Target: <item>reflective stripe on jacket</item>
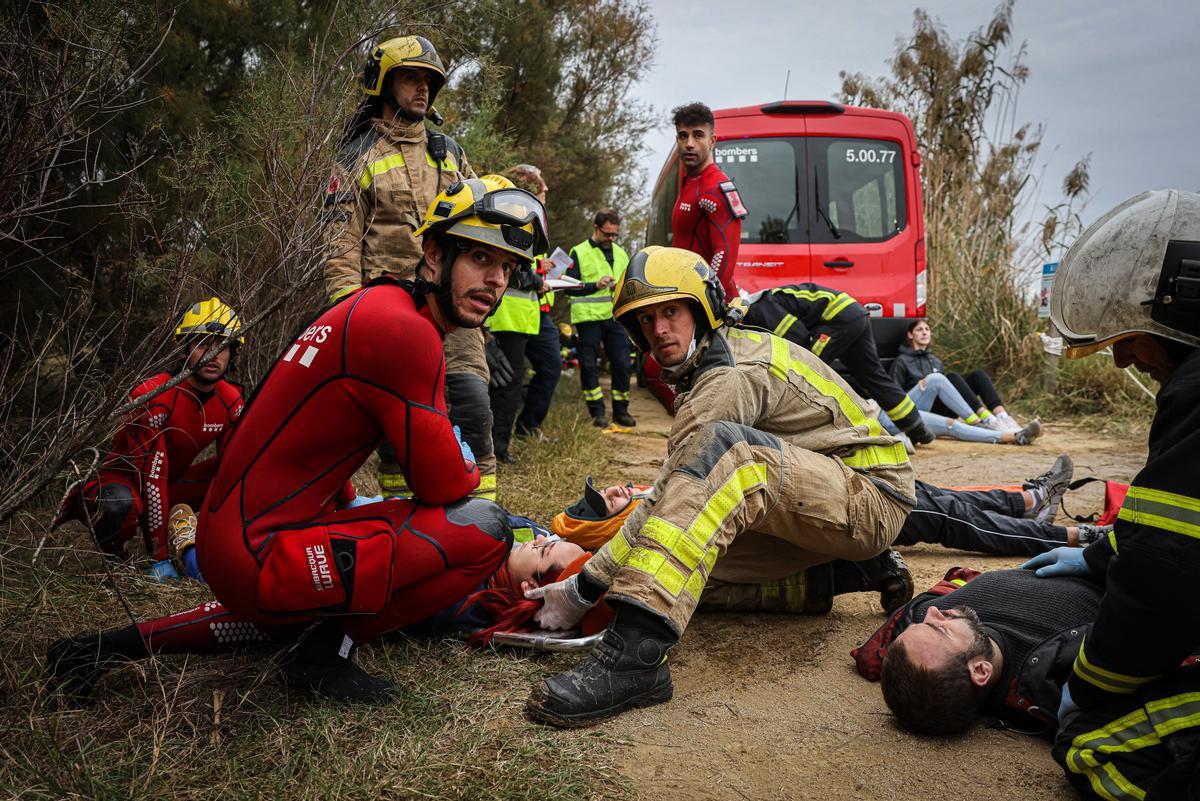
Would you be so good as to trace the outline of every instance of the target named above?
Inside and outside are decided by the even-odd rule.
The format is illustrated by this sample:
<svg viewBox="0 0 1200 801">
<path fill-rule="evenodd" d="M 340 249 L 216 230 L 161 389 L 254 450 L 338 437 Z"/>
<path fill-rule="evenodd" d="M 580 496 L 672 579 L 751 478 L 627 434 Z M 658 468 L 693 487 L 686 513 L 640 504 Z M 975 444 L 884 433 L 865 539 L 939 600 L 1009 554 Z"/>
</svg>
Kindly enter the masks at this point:
<svg viewBox="0 0 1200 801">
<path fill-rule="evenodd" d="M 391 126 L 378 119 L 362 134 L 342 148 L 328 185 L 324 205 L 326 253 L 325 283 L 328 296 L 335 297 L 352 290 L 387 272 L 401 279 L 412 277 L 422 256 L 421 243 L 413 234 L 437 194 L 458 180 L 476 177 L 460 147 L 447 137 L 447 156 L 437 164 L 427 149 L 427 131 L 423 123 L 397 119 Z"/>
</svg>

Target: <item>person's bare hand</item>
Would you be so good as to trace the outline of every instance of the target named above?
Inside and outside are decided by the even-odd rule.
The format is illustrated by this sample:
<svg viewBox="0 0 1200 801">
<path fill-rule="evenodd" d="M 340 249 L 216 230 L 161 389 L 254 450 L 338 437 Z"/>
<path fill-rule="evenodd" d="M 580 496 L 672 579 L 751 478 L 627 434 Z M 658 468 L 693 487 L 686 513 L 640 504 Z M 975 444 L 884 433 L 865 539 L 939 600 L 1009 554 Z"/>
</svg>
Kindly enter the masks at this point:
<svg viewBox="0 0 1200 801">
<path fill-rule="evenodd" d="M 607 288 L 613 285 L 615 281 L 612 276 L 606 275 L 600 278 L 597 282 L 597 286 L 600 288 Z"/>
</svg>

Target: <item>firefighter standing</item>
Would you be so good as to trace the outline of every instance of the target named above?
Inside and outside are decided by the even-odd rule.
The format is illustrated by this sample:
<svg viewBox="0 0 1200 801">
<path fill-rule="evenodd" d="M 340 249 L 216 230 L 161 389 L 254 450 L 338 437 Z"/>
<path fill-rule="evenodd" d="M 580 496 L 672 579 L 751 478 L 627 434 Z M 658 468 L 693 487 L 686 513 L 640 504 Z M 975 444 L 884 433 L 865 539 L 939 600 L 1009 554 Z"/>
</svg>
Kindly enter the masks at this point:
<svg viewBox="0 0 1200 801">
<path fill-rule="evenodd" d="M 828 364 L 840 359 L 867 396 L 877 401 L 891 420 L 916 443 L 929 444 L 935 436 L 923 423 L 920 412 L 901 386 L 884 369 L 879 358 L 866 309 L 848 294 L 812 283 L 803 283 L 770 289 L 754 296 L 744 322 L 768 330 L 810 350 Z"/>
<path fill-rule="evenodd" d="M 807 351 L 771 334 L 722 327 L 727 308 L 718 277 L 698 255 L 680 249 L 651 247 L 638 253 L 617 288 L 615 313 L 641 348 L 650 351 L 681 394 L 664 464 L 649 499 L 636 507 L 620 530 L 575 577 L 527 593 L 545 600 L 537 621 L 547 628 L 570 627 L 604 592 L 616 615 L 602 642 L 576 669 L 546 680 L 532 695 L 527 709 L 534 718 L 561 726 L 588 725 L 632 707 L 662 703 L 673 694 L 666 653 L 681 637 L 710 575 L 737 583 L 752 569 L 757 581 L 777 579 L 834 559 L 863 560 L 885 554 L 913 506 L 914 478 L 903 446 L 886 434 L 877 421 L 878 406 L 857 396 L 831 369 Z M 764 575 L 764 564 L 778 571 Z"/>
<path fill-rule="evenodd" d="M 363 102 L 345 135 L 324 202 L 327 231 L 326 288 L 333 301 L 386 273 L 401 279 L 412 278 L 422 254 L 420 239 L 414 235 L 430 203 L 441 191 L 463 178 L 476 177 L 462 148 L 449 136 L 426 129 L 425 118 L 440 122 L 433 103 L 446 81 L 445 69 L 433 45 L 423 37 L 409 36 L 386 40 L 372 50 L 362 73 Z M 488 397 L 489 367 L 481 330 L 462 327 L 445 337 L 446 391 L 451 416 L 477 457 L 482 477 L 477 495 L 495 499 L 495 460 L 491 438 L 491 412 Z M 380 484 L 384 495 L 411 496 L 394 456 L 386 447 L 381 451 Z"/>
<path fill-rule="evenodd" d="M 1195 693 L 1186 693 L 1129 710 L 1130 700 L 1155 680 L 1179 666 L 1200 640 L 1200 605 L 1194 584 L 1200 572 L 1200 333 L 1200 194 L 1170 190 L 1144 193 L 1124 202 L 1089 227 L 1070 248 L 1055 278 L 1050 300 L 1052 321 L 1064 338 L 1068 357 L 1081 357 L 1111 345 L 1117 366 L 1135 365 L 1161 383 L 1149 438 L 1148 459 L 1128 490 L 1111 537 L 1084 550 L 1063 549 L 1053 552 L 1065 570 L 1094 563 L 1093 555 L 1112 547 L 1116 553 L 1106 571 L 1106 590 L 1095 625 L 1080 647 L 1058 717 L 1063 722 L 1055 752 L 1072 782 L 1079 788 L 1103 787 L 1105 798 L 1141 798 L 1145 792 L 1137 776 L 1122 775 L 1106 755 L 1122 749 L 1112 744 L 1131 743 L 1194 724 Z M 1167 790 L 1161 798 L 1184 797 Z"/>
<path fill-rule="evenodd" d="M 614 423 L 624 426 L 636 426 L 636 421 L 628 412 L 632 352 L 630 340 L 623 327 L 613 319 L 613 288 L 622 277 L 629 263 L 629 256 L 615 241 L 619 233 L 620 218 L 612 209 L 603 209 L 595 216 L 593 236 L 571 249 L 572 264 L 567 274 L 583 282 L 584 286 L 564 291 L 569 297 L 571 322 L 577 333 L 581 383 L 584 400 L 596 426 L 605 427 L 609 424 L 604 412 L 604 401 L 599 379 L 598 358 L 602 344 L 609 361 L 612 381 L 611 398 Z"/>
</svg>

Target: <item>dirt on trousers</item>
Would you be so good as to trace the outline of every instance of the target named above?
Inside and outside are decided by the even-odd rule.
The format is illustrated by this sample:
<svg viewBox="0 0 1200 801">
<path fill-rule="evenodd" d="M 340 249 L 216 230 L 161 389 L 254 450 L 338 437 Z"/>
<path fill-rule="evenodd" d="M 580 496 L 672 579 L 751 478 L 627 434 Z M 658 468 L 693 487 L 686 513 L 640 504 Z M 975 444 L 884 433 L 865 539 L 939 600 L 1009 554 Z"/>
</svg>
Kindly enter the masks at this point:
<svg viewBox="0 0 1200 801">
<path fill-rule="evenodd" d="M 963 738 L 919 738 L 902 732 L 892 721 L 877 686 L 858 677 L 848 653 L 885 621 L 873 592 L 839 596 L 829 616 L 697 614 L 671 657 L 675 696 L 668 704 L 627 713 L 601 726 L 621 744 L 613 762 L 632 782 L 639 796 L 648 799 L 877 799 L 923 801 L 946 798 L 1055 800 L 1076 798 L 1041 739 L 979 725 Z M 1129 481 L 1145 460 L 1144 434 L 1118 439 L 1095 435 L 1080 427 L 1051 424 L 1032 447 L 964 443 L 941 439 L 912 457 L 920 480 L 947 486 L 1018 483 L 1045 471 L 1060 452 L 1074 458 L 1076 478 L 1089 475 Z M 621 446 L 607 478 L 651 483 L 663 459 L 670 418 L 647 392 L 634 390 L 631 410 L 639 422 L 634 434 L 616 434 Z M 936 545 L 901 548 L 919 592 L 935 583 L 954 565 L 987 569 L 1014 567 L 1023 560 L 948 550 Z M 1069 495 L 1068 508 L 1077 515 L 1101 509 L 1103 485 L 1093 484 Z"/>
</svg>

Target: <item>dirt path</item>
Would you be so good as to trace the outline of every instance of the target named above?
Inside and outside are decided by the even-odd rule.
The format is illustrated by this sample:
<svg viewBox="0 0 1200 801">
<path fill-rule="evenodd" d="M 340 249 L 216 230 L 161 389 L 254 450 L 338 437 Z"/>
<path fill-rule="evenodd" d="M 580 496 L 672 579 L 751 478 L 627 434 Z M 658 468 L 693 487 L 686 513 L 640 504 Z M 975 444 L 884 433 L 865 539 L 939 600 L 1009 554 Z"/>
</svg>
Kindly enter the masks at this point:
<svg viewBox="0 0 1200 801">
<path fill-rule="evenodd" d="M 621 716 L 603 728 L 624 745 L 614 761 L 646 799 L 888 799 L 922 801 L 941 798 L 1074 799 L 1042 740 L 979 727 L 970 736 L 952 740 L 917 739 L 894 727 L 876 686 L 857 677 L 848 652 L 883 621 L 873 596 L 839 596 L 829 617 L 707 614 L 696 617 L 673 656 L 674 700 L 669 704 Z M 1045 471 L 1058 453 L 1071 453 L 1077 474 L 1128 480 L 1145 458 L 1142 440 L 1121 441 L 1094 436 L 1076 427 L 1053 425 L 1037 444 L 1028 448 L 976 445 L 940 440 L 913 457 L 922 480 L 949 485 L 1013 483 Z M 639 422 L 636 434 L 623 436 L 611 480 L 624 476 L 649 483 L 661 462 L 670 420 L 647 393 L 634 391 L 633 411 Z M 984 568 L 1010 567 L 1019 561 L 922 546 L 903 550 L 920 590 L 935 583 L 950 566 L 963 564 Z M 1099 508 L 1103 496 L 1098 488 L 1071 495 L 1081 512 Z"/>
</svg>

